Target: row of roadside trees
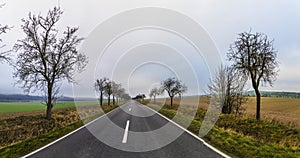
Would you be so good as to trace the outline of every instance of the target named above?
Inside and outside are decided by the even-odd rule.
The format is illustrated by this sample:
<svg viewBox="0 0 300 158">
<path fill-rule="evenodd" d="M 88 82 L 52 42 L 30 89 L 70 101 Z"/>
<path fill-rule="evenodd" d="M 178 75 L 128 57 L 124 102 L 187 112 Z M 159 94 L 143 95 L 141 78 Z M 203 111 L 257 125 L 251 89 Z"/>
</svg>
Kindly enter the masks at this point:
<svg viewBox="0 0 300 158">
<path fill-rule="evenodd" d="M 211 96 L 216 96 L 216 105 L 220 106 L 223 114 L 240 114 L 242 107 L 241 105 L 247 101 L 247 98 L 243 95 L 246 82 L 246 78 L 240 75 L 236 75 L 236 71 L 230 67 L 226 66 L 221 66 L 216 75 L 216 76 L 208 86 L 209 92 Z M 180 96 L 187 91 L 187 87 L 179 80 L 174 78 L 168 78 L 162 82 L 159 88 L 156 87 L 151 89 L 149 95 L 152 100 L 153 97 L 153 102 L 156 103 L 156 97 L 166 92 L 170 98 L 170 102 L 171 108 L 173 105 L 173 99 L 176 95 Z"/>
<path fill-rule="evenodd" d="M 47 109 L 46 115 L 49 120 L 51 117 L 51 111 L 60 87 L 59 81 L 66 80 L 70 82 L 74 81 L 74 73 L 77 71 L 83 71 L 89 61 L 86 56 L 78 52 L 77 46 L 82 42 L 83 38 L 77 36 L 78 27 L 67 27 L 62 33 L 58 30 L 57 25 L 63 13 L 60 8 L 55 7 L 51 10 L 49 10 L 46 16 L 36 15 L 29 13 L 27 18 L 21 20 L 22 23 L 21 28 L 25 35 L 23 39 L 18 40 L 11 51 L 0 52 L 0 62 L 8 60 L 15 69 L 14 76 L 18 81 L 16 82 L 21 85 L 26 93 L 40 91 L 45 94 Z M 268 84 L 272 86 L 276 78 L 278 70 L 278 64 L 276 52 L 273 46 L 273 40 L 269 40 L 266 34 L 260 33 L 253 33 L 249 32 L 244 32 L 239 34 L 237 40 L 231 45 L 227 54 L 228 60 L 231 64 L 229 67 L 222 67 L 216 77 L 209 86 L 210 93 L 214 95 L 223 96 L 221 101 L 223 106 L 222 112 L 227 113 L 231 113 L 235 109 L 239 109 L 234 105 L 239 105 L 245 101 L 241 97 L 241 92 L 245 85 L 246 81 L 250 80 L 253 88 L 256 94 L 256 99 L 257 103 L 256 108 L 256 119 L 260 120 L 261 95 L 259 89 L 262 84 Z M 151 91 L 150 96 L 155 97 L 165 91 L 167 92 L 171 100 L 172 107 L 174 96 L 179 95 L 187 91 L 187 87 L 178 80 L 174 78 L 169 78 L 161 83 L 161 87 L 155 90 Z M 109 103 L 112 94 L 114 104 L 116 96 L 120 98 L 120 94 L 116 94 L 118 84 L 108 80 L 105 93 L 108 97 Z M 0 25 L 0 35 L 6 33 L 11 27 Z M 10 57 L 10 52 L 16 52 L 17 56 L 16 60 L 12 61 Z M 103 99 L 103 90 L 100 94 L 100 103 Z M 0 48 L 6 45 L 0 43 Z M 98 80 L 100 85 L 102 80 Z M 127 96 L 124 98 L 131 98 Z"/>
<path fill-rule="evenodd" d="M 98 79 L 96 81 L 94 85 L 96 91 L 99 92 L 99 102 L 101 107 L 103 104 L 104 96 L 106 96 L 108 101 L 108 106 L 110 106 L 111 98 L 112 98 L 113 105 L 114 105 L 120 101 L 123 100 L 128 100 L 132 98 L 126 93 L 124 88 L 122 88 L 121 84 L 115 83 L 117 82 L 112 81 L 105 77 L 104 78 Z"/>
<path fill-rule="evenodd" d="M 249 79 L 256 95 L 256 119 L 260 120 L 261 95 L 259 88 L 262 84 L 264 85 L 268 84 L 272 86 L 278 74 L 278 64 L 276 52 L 273 46 L 273 40 L 268 39 L 267 35 L 260 33 L 253 33 L 249 32 L 245 32 L 238 34 L 238 39 L 231 44 L 227 55 L 230 66 L 225 66 L 221 65 L 215 77 L 208 86 L 210 95 L 215 96 L 217 103 L 222 109 L 222 113 L 227 114 L 240 114 L 242 107 L 240 106 L 248 100 L 243 94 L 245 91 L 245 85 Z M 166 91 L 171 99 L 171 107 L 172 105 L 174 96 L 179 95 L 187 91 L 187 87 L 178 80 L 174 78 L 169 78 L 161 83 L 161 87 L 151 89 L 149 96 L 154 98 L 154 103 L 156 97 Z"/>
</svg>

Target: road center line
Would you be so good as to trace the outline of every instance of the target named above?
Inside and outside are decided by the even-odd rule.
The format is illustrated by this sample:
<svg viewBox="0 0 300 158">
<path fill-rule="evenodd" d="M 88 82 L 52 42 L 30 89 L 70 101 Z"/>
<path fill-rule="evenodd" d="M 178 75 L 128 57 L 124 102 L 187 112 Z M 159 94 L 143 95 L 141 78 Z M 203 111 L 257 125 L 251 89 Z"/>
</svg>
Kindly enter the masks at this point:
<svg viewBox="0 0 300 158">
<path fill-rule="evenodd" d="M 133 109 L 129 108 L 129 112 L 130 111 Z"/>
<path fill-rule="evenodd" d="M 127 120 L 125 129 L 123 138 L 122 143 L 127 143 L 128 132 L 129 126 L 130 121 L 128 120 Z"/>
</svg>

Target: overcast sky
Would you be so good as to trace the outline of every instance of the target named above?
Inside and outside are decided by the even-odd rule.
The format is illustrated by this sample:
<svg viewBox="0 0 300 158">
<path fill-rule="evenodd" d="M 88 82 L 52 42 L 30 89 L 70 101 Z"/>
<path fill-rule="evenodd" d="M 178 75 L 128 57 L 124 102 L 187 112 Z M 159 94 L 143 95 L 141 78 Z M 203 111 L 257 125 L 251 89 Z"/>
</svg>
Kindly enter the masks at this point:
<svg viewBox="0 0 300 158">
<path fill-rule="evenodd" d="M 224 1 L 218 0 L 191 0 L 187 1 L 165 0 L 112 0 L 108 1 L 94 0 L 62 0 L 58 1 L 54 0 L 0 0 L 1 3 L 7 4 L 0 10 L 0 23 L 15 26 L 6 34 L 1 36 L 6 45 L 4 49 L 10 49 L 18 39 L 22 39 L 24 36 L 20 28 L 22 18 L 26 17 L 29 12 L 45 14 L 50 9 L 59 4 L 64 13 L 58 26 L 61 31 L 67 26 L 79 26 L 79 36 L 85 37 L 87 41 L 103 23 L 114 16 L 133 9 L 145 7 L 164 8 L 185 16 L 193 20 L 203 28 L 210 37 L 219 53 L 222 61 L 226 63 L 226 53 L 230 45 L 237 37 L 238 33 L 250 30 L 267 34 L 270 39 L 274 39 L 274 47 L 278 51 L 279 69 L 279 75 L 273 87 L 262 87 L 263 90 L 282 91 L 300 91 L 300 75 L 299 71 L 300 65 L 300 0 L 228 0 Z M 96 77 L 108 76 L 120 83 L 133 95 L 137 93 L 148 93 L 149 89 L 159 85 L 160 81 L 170 76 L 179 77 L 189 88 L 188 95 L 205 93 L 211 74 L 204 52 L 198 53 L 187 40 L 183 40 L 176 34 L 162 29 L 144 28 L 144 29 L 131 31 L 120 37 L 109 46 L 104 53 L 97 48 L 88 50 L 93 52 L 89 60 L 98 63 L 91 72 L 92 76 L 91 81 Z M 0 93 L 22 93 L 22 89 L 18 88 L 18 85 L 14 86 L 16 80 L 12 78 L 12 69 L 8 64 L 2 63 L 0 69 Z M 64 82 L 60 93 L 69 96 L 73 96 L 72 85 Z M 110 27 L 119 27 L 133 21 L 120 21 L 120 23 Z M 85 91 L 91 91 L 92 83 L 81 83 L 88 87 Z M 90 44 L 83 42 L 83 46 L 79 47 L 84 53 L 91 54 L 91 52 L 84 52 L 85 48 L 80 48 Z M 175 19 L 171 22 L 177 22 L 179 27 L 183 22 Z M 101 40 L 101 36 L 96 38 L 95 44 Z M 90 96 L 90 92 L 80 94 L 84 96 Z M 113 28 L 107 28 L 106 32 Z M 146 21 L 148 17 L 143 17 Z"/>
</svg>

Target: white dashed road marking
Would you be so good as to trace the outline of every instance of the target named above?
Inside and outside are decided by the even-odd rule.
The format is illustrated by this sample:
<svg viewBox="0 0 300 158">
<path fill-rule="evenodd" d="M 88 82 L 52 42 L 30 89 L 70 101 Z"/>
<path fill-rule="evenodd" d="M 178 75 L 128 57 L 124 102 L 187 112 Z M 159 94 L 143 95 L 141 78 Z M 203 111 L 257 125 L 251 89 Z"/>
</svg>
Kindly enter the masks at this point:
<svg viewBox="0 0 300 158">
<path fill-rule="evenodd" d="M 129 126 L 130 121 L 128 120 L 127 120 L 125 129 L 123 138 L 122 143 L 127 143 L 128 132 Z"/>
</svg>

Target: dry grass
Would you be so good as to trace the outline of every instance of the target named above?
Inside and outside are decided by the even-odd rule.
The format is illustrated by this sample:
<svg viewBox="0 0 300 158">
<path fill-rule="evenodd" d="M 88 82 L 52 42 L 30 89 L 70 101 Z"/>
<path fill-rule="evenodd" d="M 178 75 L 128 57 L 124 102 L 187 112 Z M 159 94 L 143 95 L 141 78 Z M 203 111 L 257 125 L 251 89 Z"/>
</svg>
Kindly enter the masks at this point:
<svg viewBox="0 0 300 158">
<path fill-rule="evenodd" d="M 36 136 L 41 135 L 46 133 L 63 127 L 71 124 L 79 120 L 80 120 L 79 116 L 74 108 L 70 108 L 68 109 L 60 110 L 53 112 L 51 120 L 48 120 L 42 115 L 22 116 L 13 118 L 5 119 L 1 119 L 0 122 L 0 138 L 1 136 L 0 143 L 0 148 L 25 140 L 34 136 Z"/>
<path fill-rule="evenodd" d="M 276 122 L 281 123 L 287 125 L 295 126 L 296 128 L 300 128 L 300 99 L 288 98 L 263 97 L 261 99 L 261 118 L 264 120 L 272 122 Z M 248 101 L 244 106 L 246 109 L 245 115 L 248 117 L 255 118 L 256 108 L 256 101 L 255 97 L 249 97 Z M 208 97 L 200 97 L 199 100 L 199 107 L 205 109 L 208 107 L 210 98 Z M 191 97 L 187 97 L 183 99 L 185 99 L 185 103 L 181 105 L 194 103 L 195 98 Z M 168 99 L 157 99 L 156 102 L 160 104 L 164 104 L 164 100 L 167 104 L 171 101 Z M 175 105 L 179 105 L 180 103 L 180 99 L 175 97 L 174 101 L 173 101 Z"/>
<path fill-rule="evenodd" d="M 46 120 L 44 113 L 33 113 L 27 115 L 12 117 L 14 118 L 5 118 L 7 119 L 0 118 L 0 149 L 10 145 L 18 143 L 28 139 L 48 133 L 65 127 L 79 121 L 83 121 L 85 123 L 90 122 L 89 118 L 94 116 L 98 114 L 103 114 L 103 111 L 99 110 L 100 109 L 99 105 L 82 106 L 80 112 L 80 117 L 76 108 L 69 108 L 59 109 L 53 110 L 52 117 L 50 120 Z M 102 107 L 105 113 L 113 109 L 118 106 L 107 106 L 106 104 Z"/>
<path fill-rule="evenodd" d="M 194 104 L 197 100 L 199 104 L 199 108 L 207 109 L 208 106 L 210 102 L 210 97 L 202 96 L 203 97 L 199 97 L 198 99 L 194 97 L 184 97 L 183 100 L 184 98 L 184 103 L 180 101 L 182 100 L 178 98 L 174 98 L 173 100 L 173 104 L 176 105 L 189 105 Z M 170 103 L 170 99 L 169 98 L 165 99 L 163 99 L 159 98 L 161 99 L 156 99 L 156 103 L 161 104 L 165 104 L 165 103 L 169 104 Z"/>
<path fill-rule="evenodd" d="M 288 98 L 282 98 L 266 97 L 262 97 L 261 100 L 261 116 L 263 120 L 266 120 L 274 122 L 278 122 L 283 123 L 288 125 L 292 125 L 298 128 L 300 128 L 300 99 Z M 254 97 L 250 97 L 248 101 L 245 105 L 246 109 L 246 116 L 255 118 L 254 117 L 256 112 L 256 98 Z"/>
</svg>

